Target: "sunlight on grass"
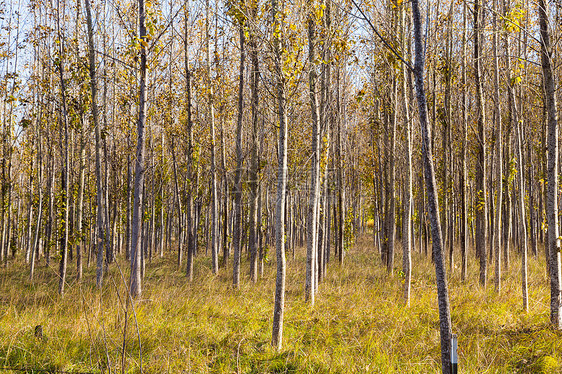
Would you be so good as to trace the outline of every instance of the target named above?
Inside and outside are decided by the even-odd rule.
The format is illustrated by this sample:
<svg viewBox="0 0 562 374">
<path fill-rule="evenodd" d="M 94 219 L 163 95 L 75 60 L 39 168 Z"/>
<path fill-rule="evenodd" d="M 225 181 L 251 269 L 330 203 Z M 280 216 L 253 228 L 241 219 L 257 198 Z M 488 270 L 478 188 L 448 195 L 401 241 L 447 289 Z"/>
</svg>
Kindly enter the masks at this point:
<svg viewBox="0 0 562 374">
<path fill-rule="evenodd" d="M 245 273 L 240 290 L 231 288 L 231 271 L 222 269 L 218 277 L 211 276 L 207 259 L 197 258 L 194 282 L 189 284 L 183 272 L 177 270 L 173 259 L 155 259 L 148 264 L 142 299 L 134 302 L 135 314 L 126 304 L 125 286 L 117 268 L 112 264 L 101 295 L 94 287 L 95 269 L 86 269 L 84 279 L 80 284 L 71 279 L 66 295 L 59 297 L 56 292 L 57 277 L 55 271 L 39 266 L 34 284 L 28 282 L 24 264 L 13 264 L 0 272 L 0 367 L 9 367 L 75 371 L 120 372 L 123 364 L 127 374 L 140 372 L 141 359 L 144 373 L 405 373 L 439 372 L 440 358 L 437 301 L 433 266 L 430 260 L 415 252 L 414 257 L 411 307 L 403 306 L 400 271 L 390 277 L 380 264 L 379 256 L 364 237 L 347 256 L 343 268 L 332 261 L 326 280 L 320 285 L 316 305 L 312 308 L 304 302 L 304 249 L 297 250 L 297 260 L 289 260 L 283 350 L 276 353 L 270 346 L 275 271 L 274 262 L 266 265 L 265 278 L 253 285 Z M 469 266 L 470 279 L 461 284 L 459 269 L 448 275 L 453 329 L 459 336 L 459 359 L 461 372 L 474 373 L 518 372 L 523 373 L 551 373 L 560 371 L 562 334 L 549 328 L 549 287 L 542 261 L 530 258 L 530 313 L 523 313 L 521 306 L 519 266 L 517 255 L 513 255 L 511 265 L 504 277 L 502 294 L 494 293 L 492 278 L 487 291 L 478 286 L 476 264 Z M 36 337 L 34 331 L 36 325 L 43 326 L 43 338 Z M 243 270 L 247 269 L 247 259 L 244 255 Z"/>
</svg>

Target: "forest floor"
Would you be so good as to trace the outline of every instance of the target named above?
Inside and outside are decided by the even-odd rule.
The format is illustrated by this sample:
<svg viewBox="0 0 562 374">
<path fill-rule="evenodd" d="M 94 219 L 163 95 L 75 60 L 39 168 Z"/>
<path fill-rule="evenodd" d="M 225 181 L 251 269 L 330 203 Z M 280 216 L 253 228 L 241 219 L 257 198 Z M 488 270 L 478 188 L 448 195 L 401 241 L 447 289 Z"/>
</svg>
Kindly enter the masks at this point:
<svg viewBox="0 0 562 374">
<path fill-rule="evenodd" d="M 411 306 L 403 306 L 401 260 L 398 253 L 394 275 L 388 275 L 365 236 L 347 254 L 342 268 L 335 261 L 329 265 L 327 278 L 320 284 L 314 308 L 304 302 L 304 249 L 297 249 L 296 261 L 288 256 L 287 292 L 282 352 L 277 353 L 270 347 L 275 276 L 275 261 L 266 264 L 265 278 L 253 285 L 249 280 L 247 259 L 244 255 L 242 284 L 239 290 L 232 290 L 230 268 L 214 278 L 209 272 L 209 259 L 197 258 L 194 283 L 188 283 L 183 271 L 176 270 L 174 255 L 147 263 L 142 300 L 135 301 L 134 313 L 126 301 L 123 278 L 115 265 L 111 266 L 101 293 L 95 289 L 95 268 L 87 268 L 82 283 L 74 280 L 74 266 L 69 266 L 69 282 L 66 293 L 61 298 L 57 293 L 57 265 L 39 265 L 34 283 L 29 282 L 27 267 L 21 262 L 0 269 L 0 372 L 11 372 L 7 368 L 61 370 L 66 372 L 121 373 L 124 361 L 125 372 L 138 373 L 142 362 L 142 373 L 434 373 L 439 371 L 440 357 L 437 303 L 434 269 L 430 260 L 418 253 L 414 253 Z M 495 294 L 491 271 L 487 290 L 478 286 L 476 261 L 471 257 L 470 276 L 466 283 L 461 282 L 459 268 L 448 274 L 453 332 L 459 335 L 459 373 L 555 373 L 562 362 L 562 333 L 552 330 L 548 325 L 550 292 L 545 272 L 544 257 L 538 260 L 530 256 L 529 287 L 529 313 L 522 311 L 519 257 L 514 255 L 510 267 L 505 274 L 501 295 Z M 43 339 L 35 336 L 36 325 L 42 325 Z"/>
</svg>

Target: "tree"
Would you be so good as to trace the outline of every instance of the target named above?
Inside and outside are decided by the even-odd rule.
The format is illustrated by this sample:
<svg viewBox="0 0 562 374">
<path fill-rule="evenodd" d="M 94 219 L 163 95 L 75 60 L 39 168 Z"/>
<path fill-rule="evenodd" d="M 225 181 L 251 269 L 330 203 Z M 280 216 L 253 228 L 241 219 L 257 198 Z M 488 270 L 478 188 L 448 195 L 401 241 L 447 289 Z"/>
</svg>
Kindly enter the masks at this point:
<svg viewBox="0 0 562 374">
<path fill-rule="evenodd" d="M 138 0 L 140 55 L 139 100 L 137 127 L 137 145 L 135 167 L 134 192 L 134 198 L 132 228 L 130 294 L 135 297 L 140 297 L 142 290 L 141 268 L 142 254 L 142 224 L 143 200 L 145 169 L 145 141 L 144 132 L 146 117 L 146 85 L 147 63 L 147 53 L 148 41 L 145 23 L 146 14 L 144 0 Z"/>
<path fill-rule="evenodd" d="M 419 117 L 422 140 L 422 155 L 426 189 L 428 198 L 428 207 L 431 223 L 431 231 L 433 243 L 433 254 L 438 292 L 438 299 L 440 326 L 441 348 L 441 361 L 443 374 L 447 374 L 451 372 L 450 355 L 451 321 L 446 274 L 444 265 L 442 235 L 438 207 L 437 191 L 435 177 L 427 117 L 427 104 L 424 85 L 424 54 L 421 19 L 418 0 L 412 0 L 415 54 L 414 74 Z"/>
<path fill-rule="evenodd" d="M 316 4 L 309 0 L 307 4 L 308 8 L 307 30 L 308 34 L 308 43 L 309 51 L 308 55 L 309 71 L 309 95 L 311 111 L 312 129 L 312 135 L 311 148 L 312 152 L 311 163 L 311 178 L 307 218 L 307 253 L 306 272 L 305 299 L 314 305 L 314 298 L 316 291 L 316 279 L 318 239 L 318 208 L 320 176 L 320 118 L 318 99 L 316 85 L 317 85 L 316 58 L 316 25 L 315 8 Z"/>
<path fill-rule="evenodd" d="M 90 0 L 85 0 L 85 5 L 87 21 L 89 69 L 91 94 L 92 98 L 91 110 L 95 131 L 95 144 L 96 162 L 95 166 L 96 184 L 96 208 L 97 212 L 96 225 L 96 239 L 97 257 L 96 280 L 96 284 L 99 289 L 102 285 L 103 273 L 104 225 L 104 217 L 103 210 L 104 206 L 102 185 L 101 160 L 101 135 L 97 101 L 97 87 L 96 66 L 93 23 L 92 21 Z"/>
<path fill-rule="evenodd" d="M 502 169 L 502 150 L 503 146 L 502 137 L 502 127 L 500 99 L 499 70 L 498 43 L 498 29 L 497 14 L 499 7 L 496 0 L 494 4 L 495 11 L 493 15 L 493 26 L 496 31 L 493 35 L 493 44 L 494 76 L 494 99 L 495 103 L 494 110 L 494 119 L 496 130 L 496 179 L 497 183 L 496 194 L 496 215 L 494 219 L 493 242 L 495 265 L 495 289 L 498 294 L 501 290 L 501 264 L 502 260 L 501 253 L 501 233 L 502 201 L 503 185 L 502 180 L 503 176 Z"/>
<path fill-rule="evenodd" d="M 244 101 L 244 81 L 245 59 L 245 29 L 243 19 L 239 19 L 240 60 L 239 77 L 238 110 L 236 136 L 236 161 L 237 159 L 234 185 L 235 183 L 235 208 L 233 234 L 233 247 L 234 253 L 233 276 L 233 284 L 235 288 L 239 287 L 241 247 L 242 223 L 242 173 L 243 163 L 242 140 L 242 132 Z"/>
<path fill-rule="evenodd" d="M 412 243 L 411 222 L 413 197 L 412 182 L 412 148 L 411 139 L 412 135 L 411 120 L 409 110 L 409 97 L 408 80 L 410 72 L 406 66 L 402 64 L 402 95 L 404 119 L 406 163 L 405 188 L 404 214 L 403 253 L 403 272 L 405 277 L 404 284 L 404 300 L 406 305 L 409 305 L 410 301 L 411 273 L 411 253 Z M 401 37 L 402 49 L 404 55 L 408 49 L 405 35 L 406 25 L 406 7 L 403 3 L 400 9 Z"/>
<path fill-rule="evenodd" d="M 60 3 L 57 12 L 57 36 L 59 45 L 57 66 L 59 74 L 61 98 L 62 104 L 59 113 L 59 119 L 60 127 L 59 136 L 61 147 L 61 202 L 63 226 L 60 238 L 61 244 L 61 255 L 59 269 L 59 294 L 63 295 L 66 281 L 69 231 L 69 183 L 68 179 L 69 171 L 69 135 L 67 109 L 66 86 L 64 74 L 64 40 L 60 24 L 61 18 L 60 12 L 61 8 Z"/>
<path fill-rule="evenodd" d="M 208 89 L 207 101 L 209 112 L 209 121 L 211 129 L 211 187 L 211 244 L 212 266 L 213 274 L 218 274 L 218 200 L 217 183 L 215 133 L 215 114 L 213 88 L 211 77 L 210 38 L 210 11 L 209 0 L 206 0 L 206 25 L 205 29 L 206 37 L 206 61 L 207 83 L 207 91 Z"/>
<path fill-rule="evenodd" d="M 468 181 L 467 164 L 468 130 L 468 107 L 467 82 L 466 62 L 467 56 L 467 12 L 468 14 L 466 2 L 463 6 L 463 19 L 462 52 L 462 101 L 462 123 L 463 127 L 462 134 L 462 150 L 461 183 L 461 223 L 460 238 L 462 263 L 461 264 L 461 277 L 463 281 L 466 281 L 468 260 L 467 259 L 468 241 L 468 208 L 467 185 Z"/>
<path fill-rule="evenodd" d="M 480 264 L 480 275 L 479 280 L 481 285 L 485 287 L 487 279 L 487 226 L 488 228 L 486 169 L 486 144 L 485 113 L 483 93 L 483 84 L 481 76 L 481 40 L 483 24 L 482 0 L 476 0 L 474 4 L 474 73 L 476 89 L 476 100 L 478 143 L 478 159 L 476 171 L 477 204 L 476 209 L 476 251 Z"/>
<path fill-rule="evenodd" d="M 549 250 L 550 270 L 551 304 L 550 321 L 554 328 L 562 329 L 561 296 L 561 272 L 560 243 L 558 221 L 558 159 L 559 155 L 558 134 L 558 118 L 556 94 L 556 87 L 553 70 L 552 61 L 553 52 L 550 37 L 548 4 L 543 0 L 538 0 L 538 7 L 541 42 L 541 63 L 543 75 L 543 82 L 548 125 L 548 157 L 547 172 L 548 180 L 547 203 L 548 237 L 547 245 Z"/>
<path fill-rule="evenodd" d="M 261 222 L 261 214 L 257 214 L 261 207 L 259 196 L 259 165 L 260 161 L 259 156 L 258 124 L 259 118 L 259 65 L 257 29 L 257 17 L 258 1 L 252 1 L 250 7 L 250 18 L 251 22 L 249 26 L 250 32 L 249 31 L 250 39 L 249 41 L 251 66 L 250 80 L 251 100 L 252 127 L 251 140 L 251 161 L 249 175 L 250 199 L 249 245 L 250 257 L 250 279 L 255 282 L 258 276 L 258 251 Z"/>
<path fill-rule="evenodd" d="M 283 55 L 281 43 L 282 39 L 282 29 L 283 25 L 282 16 L 284 9 L 283 3 L 279 4 L 278 0 L 272 0 L 271 6 L 272 22 L 272 37 L 275 84 L 275 97 L 277 101 L 278 120 L 279 124 L 278 147 L 278 160 L 277 193 L 275 217 L 275 239 L 277 268 L 272 335 L 272 344 L 279 352 L 282 347 L 282 340 L 285 294 L 286 267 L 285 248 L 285 208 L 287 177 L 287 143 L 288 139 L 286 105 L 285 82 L 282 59 Z"/>
<path fill-rule="evenodd" d="M 186 271 L 189 282 L 193 281 L 193 267 L 195 248 L 196 224 L 194 228 L 192 212 L 194 184 L 192 179 L 193 177 L 193 133 L 192 110 L 191 70 L 189 65 L 187 33 L 188 33 L 188 5 L 186 0 L 184 7 L 184 41 L 183 45 L 184 51 L 184 66 L 186 77 L 186 127 L 188 144 L 187 155 L 187 174 L 186 172 L 187 188 L 186 217 L 187 247 L 187 267 Z"/>
</svg>

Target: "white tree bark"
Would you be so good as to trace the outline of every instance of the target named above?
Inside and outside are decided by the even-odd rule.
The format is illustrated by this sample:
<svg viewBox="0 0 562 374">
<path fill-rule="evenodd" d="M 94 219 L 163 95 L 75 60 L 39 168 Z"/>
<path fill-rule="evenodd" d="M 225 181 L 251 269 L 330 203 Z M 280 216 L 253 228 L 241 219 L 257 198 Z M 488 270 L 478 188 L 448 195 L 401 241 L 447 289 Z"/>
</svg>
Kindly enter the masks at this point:
<svg viewBox="0 0 562 374">
<path fill-rule="evenodd" d="M 280 19 L 283 10 L 283 6 L 278 4 L 278 0 L 272 0 L 271 9 L 273 20 L 272 24 L 273 36 L 274 59 L 276 80 L 276 96 L 278 108 L 279 133 L 278 148 L 278 166 L 275 234 L 277 269 L 272 337 L 272 344 L 279 352 L 282 347 L 282 340 L 284 309 L 286 269 L 285 244 L 285 206 L 287 175 L 287 128 L 285 86 L 282 64 L 281 31 L 282 26 Z"/>
<path fill-rule="evenodd" d="M 320 138 L 319 109 L 317 92 L 316 87 L 317 76 L 315 58 L 316 60 L 316 50 L 315 46 L 316 40 L 316 23 L 313 6 L 313 1 L 308 1 L 309 11 L 307 23 L 309 54 L 309 94 L 311 111 L 312 127 L 312 136 L 311 147 L 312 151 L 311 160 L 311 180 L 307 216 L 307 254 L 306 269 L 305 298 L 314 306 L 314 298 L 316 291 L 316 280 L 318 237 L 318 210 L 320 167 Z"/>
<path fill-rule="evenodd" d="M 132 227 L 131 252 L 131 271 L 130 292 L 133 297 L 140 297 L 142 292 L 142 280 L 141 276 L 142 264 L 142 242 L 141 238 L 142 234 L 142 222 L 143 200 L 145 168 L 145 140 L 144 136 L 146 101 L 146 84 L 147 62 L 145 15 L 145 11 L 144 0 L 138 0 L 139 24 L 139 37 L 141 41 L 140 48 L 140 68 L 139 91 L 139 103 L 137 127 L 137 145 L 135 166 L 134 195 Z"/>
</svg>

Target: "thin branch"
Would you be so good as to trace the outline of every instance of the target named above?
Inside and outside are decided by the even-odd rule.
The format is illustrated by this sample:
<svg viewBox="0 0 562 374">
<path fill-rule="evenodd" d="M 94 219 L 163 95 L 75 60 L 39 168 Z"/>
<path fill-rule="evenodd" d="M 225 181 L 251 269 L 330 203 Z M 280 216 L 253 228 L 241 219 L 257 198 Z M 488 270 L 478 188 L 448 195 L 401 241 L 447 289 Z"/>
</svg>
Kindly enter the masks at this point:
<svg viewBox="0 0 562 374">
<path fill-rule="evenodd" d="M 376 35 L 389 50 L 413 73 L 414 70 L 410 63 L 405 60 L 381 35 L 372 23 L 370 19 L 366 16 L 355 0 L 351 0 L 357 10 L 361 13 L 362 17 L 356 17 L 363 20 L 367 22 L 370 27 Z"/>
</svg>

